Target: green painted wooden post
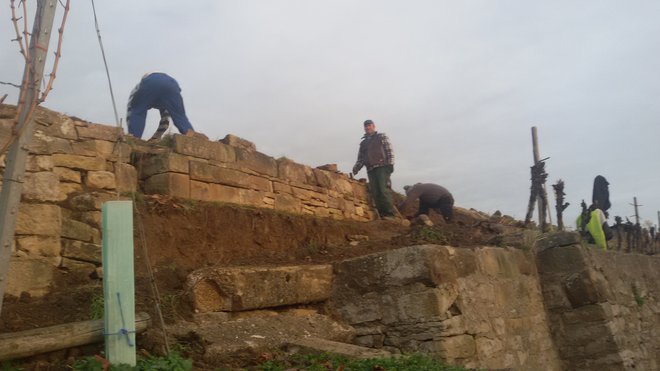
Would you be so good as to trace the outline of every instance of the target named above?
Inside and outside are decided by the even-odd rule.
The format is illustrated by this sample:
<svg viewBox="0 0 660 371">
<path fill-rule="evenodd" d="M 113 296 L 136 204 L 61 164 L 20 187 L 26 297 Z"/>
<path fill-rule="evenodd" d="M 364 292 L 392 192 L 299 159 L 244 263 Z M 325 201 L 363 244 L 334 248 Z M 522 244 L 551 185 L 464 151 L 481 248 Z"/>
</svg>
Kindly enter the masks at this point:
<svg viewBox="0 0 660 371">
<path fill-rule="evenodd" d="M 113 364 L 126 364 L 136 366 L 135 318 L 133 232 L 132 201 L 111 201 L 103 204 L 102 208 L 103 240 L 102 250 L 103 264 L 104 301 L 105 314 L 104 318 L 105 344 L 106 357 Z"/>
</svg>

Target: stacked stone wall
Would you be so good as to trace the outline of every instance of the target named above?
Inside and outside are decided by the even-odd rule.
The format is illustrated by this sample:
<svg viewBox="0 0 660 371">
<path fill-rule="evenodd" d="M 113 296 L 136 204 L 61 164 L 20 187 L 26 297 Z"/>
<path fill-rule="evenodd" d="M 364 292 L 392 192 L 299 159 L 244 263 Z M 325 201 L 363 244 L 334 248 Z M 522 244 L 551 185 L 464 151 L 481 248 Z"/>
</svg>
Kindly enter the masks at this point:
<svg viewBox="0 0 660 371">
<path fill-rule="evenodd" d="M 514 249 L 495 248 L 459 249 L 443 246 L 414 246 L 345 261 L 335 265 L 335 279 L 329 308 L 339 317 L 357 329 L 357 344 L 400 352 L 422 352 L 432 354 L 444 360 L 472 368 L 543 370 L 560 370 L 560 364 L 549 330 L 532 253 Z"/>
<path fill-rule="evenodd" d="M 128 163 L 131 152 L 130 145 L 116 142 L 121 132 L 119 128 L 89 123 L 40 108 L 35 115 L 36 128 L 29 149 L 25 176 L 17 181 L 23 181 L 23 190 L 16 227 L 16 234 L 6 289 L 7 294 L 18 296 L 24 293 L 39 296 L 48 292 L 59 271 L 75 274 L 88 275 L 101 265 L 101 204 L 108 200 L 120 199 L 123 192 L 135 192 L 137 183 L 136 169 Z M 15 107 L 0 105 L 0 145 L 4 145 L 11 137 Z M 5 156 L 0 158 L 0 169 L 4 174 Z"/>
<path fill-rule="evenodd" d="M 543 250 L 538 255 L 538 265 L 545 304 L 549 317 L 549 322 L 563 365 L 563 369 L 598 370 L 656 370 L 660 368 L 660 257 L 609 251 L 574 244 Z"/>
<path fill-rule="evenodd" d="M 374 214 L 368 202 L 365 184 L 351 179 L 346 174 L 302 165 L 285 158 L 275 159 L 257 151 L 252 143 L 230 136 L 221 141 L 209 141 L 205 138 L 174 135 L 171 143 L 166 150 L 158 152 L 136 150 L 136 163 L 145 194 L 163 194 L 196 200 L 226 202 L 280 210 L 288 212 L 340 219 L 371 220 Z"/>
</svg>

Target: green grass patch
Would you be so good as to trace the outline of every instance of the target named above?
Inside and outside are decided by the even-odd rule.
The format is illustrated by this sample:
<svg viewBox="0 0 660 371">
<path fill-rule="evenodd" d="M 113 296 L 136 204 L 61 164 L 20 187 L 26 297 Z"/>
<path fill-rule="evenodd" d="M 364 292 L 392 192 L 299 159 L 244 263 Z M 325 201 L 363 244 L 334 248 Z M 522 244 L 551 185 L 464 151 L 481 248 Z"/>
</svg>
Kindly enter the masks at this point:
<svg viewBox="0 0 660 371">
<path fill-rule="evenodd" d="M 172 352 L 167 357 L 155 357 L 139 358 L 135 367 L 124 364 L 112 365 L 107 369 L 110 371 L 145 371 L 149 370 L 156 371 L 188 371 L 193 369 L 193 364 L 192 360 L 184 358 L 176 352 Z M 72 367 L 73 371 L 103 371 L 103 363 L 94 357 L 87 357 L 74 363 Z"/>
<path fill-rule="evenodd" d="M 274 371 L 299 370 L 316 371 L 338 370 L 351 371 L 403 371 L 414 370 L 437 371 L 467 371 L 464 367 L 444 364 L 434 359 L 429 356 L 417 354 L 388 358 L 358 359 L 350 359 L 346 357 L 326 354 L 300 355 L 291 356 L 285 360 L 277 361 L 273 360 L 265 362 L 249 370 Z"/>
</svg>

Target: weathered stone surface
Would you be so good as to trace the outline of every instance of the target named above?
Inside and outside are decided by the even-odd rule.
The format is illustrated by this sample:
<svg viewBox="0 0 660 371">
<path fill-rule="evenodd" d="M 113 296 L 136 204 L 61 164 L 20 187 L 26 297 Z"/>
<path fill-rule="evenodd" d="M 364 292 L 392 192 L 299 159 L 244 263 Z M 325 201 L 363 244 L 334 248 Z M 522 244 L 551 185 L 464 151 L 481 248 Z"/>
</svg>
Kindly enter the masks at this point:
<svg viewBox="0 0 660 371">
<path fill-rule="evenodd" d="M 37 173 L 26 173 L 23 188 L 22 197 L 27 200 L 42 201 L 60 201 L 59 177 L 55 174 L 51 172 L 39 172 Z"/>
<path fill-rule="evenodd" d="M 262 268 L 258 267 L 226 268 L 207 268 L 196 271 L 189 275 L 187 285 L 192 290 L 195 308 L 200 312 L 217 311 L 234 311 L 282 306 L 322 301 L 330 296 L 332 277 L 332 268 L 328 265 L 318 265 L 316 266 L 297 266 Z"/>
<path fill-rule="evenodd" d="M 291 160 L 284 157 L 277 160 L 278 174 L 279 179 L 286 179 L 292 182 L 305 184 L 316 185 L 316 179 L 313 171 L 311 167 L 303 165 L 296 163 Z"/>
<path fill-rule="evenodd" d="M 115 177 L 114 173 L 106 171 L 88 171 L 85 180 L 85 185 L 90 188 L 97 189 L 116 189 L 116 184 Z"/>
<path fill-rule="evenodd" d="M 117 127 L 110 126 L 97 124 L 89 124 L 86 126 L 77 126 L 76 129 L 80 138 L 84 138 L 99 139 L 106 141 L 112 142 L 116 142 L 120 137 L 123 134 L 121 128 Z"/>
<path fill-rule="evenodd" d="M 288 194 L 275 194 L 274 197 L 275 198 L 274 207 L 276 209 L 296 213 L 300 213 L 302 208 L 302 204 L 300 200 L 295 197 Z"/>
<path fill-rule="evenodd" d="M 52 236 L 59 237 L 61 225 L 61 210 L 59 206 L 46 204 L 31 204 L 21 203 L 19 209 L 19 214 L 17 219 L 16 234 L 21 235 L 29 234 L 33 235 Z"/>
<path fill-rule="evenodd" d="M 29 146 L 30 153 L 41 154 L 72 153 L 72 149 L 70 140 L 49 136 L 40 130 L 35 130 L 35 132 Z"/>
<path fill-rule="evenodd" d="M 171 152 L 170 153 L 156 154 L 152 154 L 141 156 L 138 165 L 140 169 L 140 177 L 143 179 L 153 175 L 168 172 L 181 173 L 185 174 L 189 173 L 189 158 L 183 155 Z"/>
<path fill-rule="evenodd" d="M 73 154 L 84 156 L 93 157 L 99 156 L 105 158 L 112 154 L 114 143 L 112 142 L 100 140 L 85 140 L 71 143 Z"/>
<path fill-rule="evenodd" d="M 137 192 L 138 180 L 137 170 L 132 165 L 123 163 L 116 163 L 115 165 L 114 172 L 116 184 L 116 187 L 119 192 Z"/>
<path fill-rule="evenodd" d="M 300 348 L 304 350 L 321 353 L 334 354 L 352 358 L 364 359 L 375 358 L 382 358 L 391 356 L 391 353 L 385 350 L 379 349 L 375 349 L 349 344 L 324 339 L 309 337 L 301 337 L 296 339 L 291 340 L 287 345 L 289 349 L 293 347 Z"/>
<path fill-rule="evenodd" d="M 318 169 L 332 172 L 336 172 L 338 171 L 337 164 L 324 164 L 326 165 L 322 165 L 315 167 Z"/>
<path fill-rule="evenodd" d="M 106 170 L 106 162 L 104 158 L 98 157 L 93 157 L 83 156 L 68 154 L 55 154 L 51 157 L 53 157 L 54 164 L 55 166 L 71 168 L 71 169 L 92 170 Z"/>
<path fill-rule="evenodd" d="M 258 173 L 273 177 L 277 177 L 277 163 L 273 158 L 259 152 L 251 152 L 236 148 L 236 161 L 239 165 L 244 166 Z"/>
<path fill-rule="evenodd" d="M 175 152 L 184 155 L 206 159 L 210 158 L 212 149 L 211 142 L 202 138 L 193 137 L 189 137 L 182 135 L 174 135 L 173 138 L 174 139 L 173 148 Z"/>
<path fill-rule="evenodd" d="M 446 359 L 468 358 L 474 356 L 476 352 L 476 344 L 474 338 L 469 335 L 456 335 L 458 336 L 444 337 L 432 342 L 435 353 L 439 353 L 440 356 Z"/>
<path fill-rule="evenodd" d="M 227 134 L 220 142 L 228 145 L 246 150 L 252 152 L 256 151 L 256 147 L 254 143 L 245 139 L 236 136 L 231 134 Z"/>
<path fill-rule="evenodd" d="M 25 170 L 29 172 L 52 171 L 54 166 L 52 158 L 50 155 L 36 155 L 34 156 L 29 156 L 27 160 Z"/>
<path fill-rule="evenodd" d="M 51 114 L 50 118 L 45 116 L 40 117 L 40 113 L 35 116 L 35 122 L 45 125 L 40 127 L 41 131 L 48 136 L 53 137 L 67 139 L 77 140 L 78 136 L 74 122 L 71 118 L 61 115 L 60 117 L 54 118 Z"/>
<path fill-rule="evenodd" d="M 64 167 L 54 167 L 52 172 L 58 175 L 60 181 L 77 183 L 81 183 L 81 172 L 77 171 Z"/>
<path fill-rule="evenodd" d="M 5 290 L 5 295 L 12 295 L 18 297 L 24 292 L 28 293 L 33 297 L 39 297 L 44 295 L 50 291 L 50 287 L 53 281 L 54 272 L 61 258 L 15 258 L 10 260 L 9 269 L 7 276 L 7 284 Z"/>
<path fill-rule="evenodd" d="M 237 187 L 253 189 L 268 192 L 272 192 L 272 185 L 270 181 L 265 178 L 247 174 L 237 170 L 220 167 L 194 161 L 190 163 L 190 179 L 205 182 L 223 184 Z"/>
<path fill-rule="evenodd" d="M 71 259 L 97 264 L 102 264 L 102 250 L 101 245 L 74 240 L 66 239 L 62 239 L 62 256 Z"/>
<path fill-rule="evenodd" d="M 213 161 L 224 163 L 232 163 L 236 161 L 236 157 L 235 148 L 229 145 L 219 142 L 210 142 L 210 150 L 209 159 Z"/>
<path fill-rule="evenodd" d="M 16 240 L 18 250 L 26 252 L 29 257 L 55 257 L 60 256 L 61 249 L 60 238 L 57 236 L 38 236 L 30 236 L 18 237 Z"/>
<path fill-rule="evenodd" d="M 124 200 L 129 198 L 125 197 L 120 197 L 118 198 L 116 194 L 112 193 L 101 192 L 93 191 L 71 197 L 68 202 L 69 206 L 72 210 L 83 211 L 97 211 L 101 209 L 103 203 L 111 200 L 124 199 Z"/>
<path fill-rule="evenodd" d="M 543 235 L 537 240 L 535 245 L 538 250 L 541 251 L 551 248 L 572 245 L 580 243 L 580 237 L 578 233 L 565 231 L 561 231 L 559 232 L 549 233 Z"/>
<path fill-rule="evenodd" d="M 144 190 L 146 194 L 158 194 L 169 195 L 177 197 L 188 198 L 190 197 L 190 179 L 188 175 L 175 173 L 165 173 L 159 174 L 150 177 L 145 181 Z"/>
<path fill-rule="evenodd" d="M 102 219 L 102 212 L 100 211 L 88 211 L 80 213 L 80 221 L 81 221 L 98 229 L 102 228 L 101 227 Z"/>
<path fill-rule="evenodd" d="M 91 242 L 93 239 L 94 231 L 93 233 L 94 228 L 82 222 L 67 218 L 62 219 L 61 236 L 66 238 L 78 240 L 86 242 Z"/>
</svg>

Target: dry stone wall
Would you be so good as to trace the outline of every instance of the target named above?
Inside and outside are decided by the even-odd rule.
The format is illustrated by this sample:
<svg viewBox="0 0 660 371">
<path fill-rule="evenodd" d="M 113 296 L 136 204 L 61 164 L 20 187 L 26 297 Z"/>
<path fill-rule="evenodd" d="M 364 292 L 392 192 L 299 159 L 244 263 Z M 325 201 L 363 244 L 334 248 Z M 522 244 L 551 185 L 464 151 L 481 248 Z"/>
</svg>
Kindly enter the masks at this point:
<svg viewBox="0 0 660 371">
<path fill-rule="evenodd" d="M 93 124 L 44 109 L 38 109 L 35 116 L 36 128 L 30 144 L 16 229 L 16 235 L 6 289 L 7 294 L 18 296 L 24 293 L 37 296 L 47 293 L 59 272 L 87 275 L 95 271 L 101 263 L 101 203 L 120 198 L 121 192 L 135 192 L 137 183 L 137 173 L 134 167 L 128 163 L 131 151 L 127 144 L 116 142 L 121 129 L 102 125 Z M 10 139 L 15 111 L 13 106 L 0 105 L 0 146 Z M 0 168 L 4 173 L 5 158 L 1 157 Z"/>
<path fill-rule="evenodd" d="M 136 163 L 145 193 L 163 194 L 196 200 L 226 202 L 273 209 L 300 214 L 306 214 L 339 219 L 370 220 L 375 216 L 369 204 L 365 184 L 351 179 L 344 173 L 301 165 L 286 158 L 275 159 L 257 151 L 252 143 L 233 136 L 228 136 L 222 141 L 209 141 L 204 138 L 175 135 L 169 148 L 161 152 L 135 150 Z"/>
<path fill-rule="evenodd" d="M 574 244 L 542 250 L 538 255 L 538 265 L 545 303 L 549 317 L 549 322 L 563 365 L 563 369 L 578 370 L 660 370 L 660 257 L 601 250 Z"/>
<path fill-rule="evenodd" d="M 356 328 L 358 344 L 371 347 L 384 348 L 397 352 L 423 352 L 433 354 L 447 361 L 473 368 L 543 370 L 560 370 L 560 363 L 549 330 L 532 253 L 514 249 L 494 248 L 460 249 L 444 246 L 424 245 L 404 248 L 349 260 L 336 264 L 332 296 L 329 307 L 337 316 Z"/>
<path fill-rule="evenodd" d="M 129 137 L 124 137 L 121 128 L 91 123 L 39 107 L 35 115 L 36 127 L 29 149 L 15 239 L 6 294 L 18 296 L 25 292 L 36 297 L 47 293 L 59 272 L 68 272 L 85 278 L 101 266 L 101 204 L 107 200 L 128 199 L 133 192 L 167 195 L 196 200 L 226 202 L 317 216 L 364 221 L 370 220 L 375 216 L 369 203 L 365 184 L 351 179 L 329 166 L 314 168 L 296 163 L 285 158 L 275 159 L 257 151 L 253 143 L 231 135 L 221 141 L 210 141 L 202 136 L 190 137 L 175 135 L 154 145 Z M 11 137 L 15 116 L 15 106 L 0 105 L 0 145 L 4 145 Z M 0 170 L 4 173 L 5 157 L 0 155 Z"/>
</svg>

